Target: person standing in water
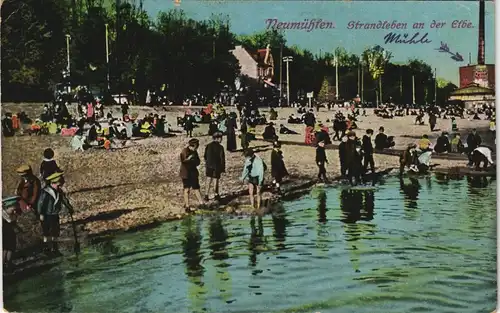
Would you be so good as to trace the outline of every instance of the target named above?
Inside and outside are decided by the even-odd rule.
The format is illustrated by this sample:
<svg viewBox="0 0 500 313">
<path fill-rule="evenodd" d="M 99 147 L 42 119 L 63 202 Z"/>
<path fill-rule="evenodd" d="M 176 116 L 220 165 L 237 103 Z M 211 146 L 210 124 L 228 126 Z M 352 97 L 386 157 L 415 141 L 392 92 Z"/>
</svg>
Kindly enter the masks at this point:
<svg viewBox="0 0 500 313">
<path fill-rule="evenodd" d="M 187 214 L 195 210 L 190 209 L 189 201 L 190 191 L 193 190 L 198 201 L 201 207 L 204 203 L 200 191 L 199 177 L 199 173 L 197 168 L 200 164 L 200 159 L 197 150 L 199 146 L 199 139 L 193 138 L 188 141 L 188 146 L 183 149 L 180 155 L 180 159 L 181 163 L 180 168 L 180 176 L 182 180 L 183 186 L 184 208 Z"/>
<path fill-rule="evenodd" d="M 261 197 L 262 187 L 264 183 L 264 174 L 266 170 L 266 166 L 263 160 L 255 153 L 253 149 L 249 148 L 245 151 L 245 161 L 241 178 L 241 180 L 247 183 L 250 199 L 250 203 L 252 207 L 258 210 L 260 209 L 261 201 Z"/>
<path fill-rule="evenodd" d="M 346 147 L 347 137 L 343 136 L 341 142 L 339 145 L 339 155 L 340 167 L 341 177 L 344 178 L 347 176 L 346 157 Z"/>
<path fill-rule="evenodd" d="M 225 172 L 225 155 L 224 148 L 221 144 L 222 138 L 222 132 L 215 132 L 212 137 L 213 137 L 213 141 L 206 146 L 204 155 L 206 171 L 206 175 L 208 180 L 207 187 L 204 199 L 205 201 L 209 201 L 209 195 L 211 187 L 213 181 L 215 181 L 214 191 L 215 193 L 214 200 L 220 200 L 219 189 L 219 182 L 221 174 Z"/>
<path fill-rule="evenodd" d="M 375 170 L 373 154 L 373 146 L 371 140 L 371 138 L 374 132 L 371 128 L 366 130 L 366 135 L 364 135 L 362 140 L 363 160 L 363 172 L 366 173 L 368 169 L 368 164 L 372 173 L 375 173 Z"/>
<path fill-rule="evenodd" d="M 56 254 L 60 254 L 58 250 L 56 239 L 60 234 L 60 218 L 59 216 L 64 207 L 71 215 L 73 212 L 73 208 L 64 194 L 61 188 L 62 177 L 63 173 L 57 172 L 48 177 L 46 179 L 49 184 L 43 188 L 38 201 L 37 207 L 42 227 L 43 242 L 45 246 L 45 250 Z"/>
<path fill-rule="evenodd" d="M 346 134 L 348 139 L 346 143 L 346 155 L 348 174 L 348 178 L 350 182 L 353 186 L 361 183 L 362 160 L 361 151 L 361 144 L 357 138 L 355 132 L 351 131 Z"/>
<path fill-rule="evenodd" d="M 326 169 L 325 165 L 328 164 L 327 155 L 326 157 L 325 142 L 323 141 L 319 141 L 316 150 L 316 163 L 318 167 L 318 178 L 319 182 L 326 183 L 328 182 L 326 175 Z"/>
<path fill-rule="evenodd" d="M 280 185 L 282 181 L 283 177 L 289 176 L 283 159 L 283 153 L 281 150 L 281 144 L 278 142 L 274 142 L 273 147 L 271 154 L 271 174 L 273 178 L 274 191 L 277 193 L 281 193 Z"/>
</svg>

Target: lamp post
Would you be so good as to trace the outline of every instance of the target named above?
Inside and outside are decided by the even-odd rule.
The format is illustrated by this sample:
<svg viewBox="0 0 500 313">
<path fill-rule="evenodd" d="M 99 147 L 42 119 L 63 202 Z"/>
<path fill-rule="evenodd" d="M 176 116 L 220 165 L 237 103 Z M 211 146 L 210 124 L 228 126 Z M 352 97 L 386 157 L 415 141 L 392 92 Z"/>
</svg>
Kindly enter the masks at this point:
<svg viewBox="0 0 500 313">
<path fill-rule="evenodd" d="M 66 40 L 67 64 L 67 73 L 68 77 L 71 77 L 70 73 L 70 42 L 71 36 L 68 34 L 66 34 Z M 71 85 L 67 88 L 69 89 L 68 92 L 71 92 Z"/>
<path fill-rule="evenodd" d="M 109 38 L 108 40 L 109 34 L 108 25 L 106 22 L 105 27 L 105 44 L 106 56 L 107 74 L 107 78 L 106 76 L 107 81 L 107 85 L 108 93 L 110 90 L 110 78 L 109 59 Z"/>
<path fill-rule="evenodd" d="M 338 58 L 336 54 L 335 53 L 334 60 L 335 67 L 336 79 L 336 98 L 338 101 L 339 97 L 339 81 L 338 64 Z"/>
<path fill-rule="evenodd" d="M 437 80 L 437 68 L 435 68 L 434 71 L 434 83 L 435 87 L 434 100 L 434 104 L 437 105 L 437 91 L 438 87 Z"/>
<path fill-rule="evenodd" d="M 281 44 L 280 47 L 280 85 L 279 83 L 280 91 L 280 97 L 279 104 L 280 108 L 282 104 L 282 89 L 283 85 L 282 80 L 282 75 L 283 71 L 282 67 L 283 63 L 283 44 Z"/>
<path fill-rule="evenodd" d="M 288 56 L 283 58 L 283 62 L 287 63 L 286 64 L 287 88 L 287 102 L 289 108 L 290 106 L 290 87 L 289 70 L 289 63 L 293 61 L 293 57 L 292 56 Z"/>
<path fill-rule="evenodd" d="M 71 36 L 68 34 L 66 34 L 66 40 L 67 64 L 67 68 L 68 76 L 70 73 L 70 42 Z"/>
</svg>

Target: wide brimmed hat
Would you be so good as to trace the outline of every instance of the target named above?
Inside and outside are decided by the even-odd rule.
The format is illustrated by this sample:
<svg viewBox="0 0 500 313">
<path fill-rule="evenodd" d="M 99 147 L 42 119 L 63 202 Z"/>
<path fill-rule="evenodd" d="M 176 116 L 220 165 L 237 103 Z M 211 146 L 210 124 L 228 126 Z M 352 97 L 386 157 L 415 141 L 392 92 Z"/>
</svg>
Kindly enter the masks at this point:
<svg viewBox="0 0 500 313">
<path fill-rule="evenodd" d="M 46 178 L 47 181 L 51 183 L 56 183 L 60 181 L 62 176 L 63 176 L 64 172 L 57 172 L 50 175 Z"/>
<path fill-rule="evenodd" d="M 9 196 L 11 197 L 7 197 L 3 199 L 2 200 L 2 207 L 5 208 L 11 207 L 17 204 L 20 199 L 20 197 L 18 196 Z"/>
<path fill-rule="evenodd" d="M 19 174 L 26 174 L 31 171 L 32 171 L 31 166 L 24 164 L 22 165 L 16 169 L 16 172 Z"/>
</svg>

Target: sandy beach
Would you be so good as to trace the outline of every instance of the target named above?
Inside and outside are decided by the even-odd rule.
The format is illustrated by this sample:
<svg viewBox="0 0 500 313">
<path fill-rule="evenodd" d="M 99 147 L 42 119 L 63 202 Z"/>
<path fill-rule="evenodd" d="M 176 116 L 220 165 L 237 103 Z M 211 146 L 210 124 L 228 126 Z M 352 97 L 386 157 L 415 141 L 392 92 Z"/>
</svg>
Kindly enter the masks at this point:
<svg viewBox="0 0 500 313">
<path fill-rule="evenodd" d="M 39 136 L 17 135 L 12 138 L 2 138 L 2 196 L 13 195 L 19 179 L 15 171 L 20 164 L 30 164 L 37 176 L 44 148 L 51 147 L 55 152 L 55 159 L 65 172 L 66 182 L 65 188 L 76 211 L 74 219 L 79 221 L 86 233 L 93 234 L 134 228 L 139 226 L 183 217 L 182 200 L 182 186 L 179 176 L 179 154 L 188 141 L 186 135 L 180 133 L 170 138 L 151 138 L 129 141 L 124 148 L 115 151 L 93 150 L 82 152 L 71 151 L 69 144 L 70 138 L 57 135 Z M 359 117 L 357 134 L 360 138 L 368 128 L 374 129 L 376 135 L 379 126 L 385 126 L 386 134 L 395 136 L 396 148 L 401 149 L 416 141 L 424 134 L 428 134 L 432 141 L 444 130 L 451 131 L 451 120 L 438 119 L 437 130 L 431 133 L 428 125 L 414 125 L 414 116 L 397 117 L 393 119 L 383 119 L 373 115 L 373 109 L 367 109 L 368 117 Z M 316 178 L 315 147 L 283 145 L 285 163 L 291 176 L 284 188 L 285 192 L 290 189 L 299 190 L 308 185 Z M 230 153 L 226 152 L 226 171 L 221 180 L 221 194 L 225 201 L 219 209 L 229 212 L 244 212 L 236 207 L 249 201 L 245 193 L 246 187 L 240 180 L 244 158 L 241 152 Z M 131 107 L 130 113 L 138 113 L 140 117 L 149 112 L 165 114 L 169 123 L 176 129 L 176 117 L 183 115 L 186 108 L 180 107 L 159 108 Z M 286 120 L 295 109 L 281 108 L 275 125 L 284 124 L 301 135 L 281 135 L 280 140 L 303 142 L 304 125 L 287 125 Z M 44 105 L 27 104 L 23 105 L 5 104 L 2 112 L 18 112 L 22 109 L 32 118 L 38 117 Z M 399 167 L 399 161 L 397 156 L 374 154 L 376 171 Z M 489 121 L 458 119 L 458 124 L 463 140 L 471 128 L 487 129 Z M 328 176 L 332 178 L 339 175 L 340 169 L 337 150 L 326 150 L 329 161 L 327 168 Z M 193 133 L 200 141 L 200 156 L 211 138 L 207 136 L 207 125 L 200 125 Z M 439 164 L 437 168 L 447 168 L 464 165 L 465 160 L 448 160 L 440 159 L 433 162 Z M 331 123 L 326 121 L 339 109 L 328 110 L 322 107 L 318 115 L 320 120 L 331 127 Z M 204 161 L 199 168 L 203 195 L 205 190 Z M 258 153 L 270 165 L 270 148 Z M 20 234 L 20 244 L 31 242 L 28 233 Z M 254 141 L 250 146 L 262 146 L 266 144 L 262 141 Z M 112 107 L 113 114 L 119 115 L 120 107 Z M 256 134 L 261 134 L 265 126 L 259 126 Z M 489 134 L 485 133 L 483 140 L 490 142 Z M 269 170 L 264 181 L 270 182 Z M 265 193 L 264 198 L 269 199 L 271 194 Z M 266 114 L 267 109 L 261 111 Z"/>
</svg>

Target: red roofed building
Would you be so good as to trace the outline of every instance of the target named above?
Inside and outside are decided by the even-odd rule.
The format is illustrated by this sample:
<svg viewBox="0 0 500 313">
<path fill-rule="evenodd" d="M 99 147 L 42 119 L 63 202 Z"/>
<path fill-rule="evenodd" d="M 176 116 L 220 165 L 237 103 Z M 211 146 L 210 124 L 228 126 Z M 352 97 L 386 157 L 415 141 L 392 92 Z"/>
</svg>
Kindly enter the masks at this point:
<svg viewBox="0 0 500 313">
<path fill-rule="evenodd" d="M 255 52 L 250 51 L 242 46 L 236 46 L 234 50 L 231 50 L 232 54 L 236 57 L 239 62 L 241 74 L 249 77 L 256 80 L 269 81 L 273 80 L 274 74 L 274 62 L 270 47 L 269 45 L 264 49 L 260 49 Z"/>
</svg>

